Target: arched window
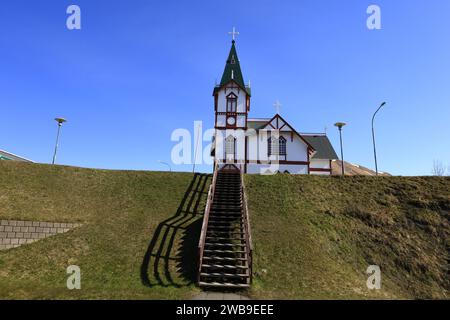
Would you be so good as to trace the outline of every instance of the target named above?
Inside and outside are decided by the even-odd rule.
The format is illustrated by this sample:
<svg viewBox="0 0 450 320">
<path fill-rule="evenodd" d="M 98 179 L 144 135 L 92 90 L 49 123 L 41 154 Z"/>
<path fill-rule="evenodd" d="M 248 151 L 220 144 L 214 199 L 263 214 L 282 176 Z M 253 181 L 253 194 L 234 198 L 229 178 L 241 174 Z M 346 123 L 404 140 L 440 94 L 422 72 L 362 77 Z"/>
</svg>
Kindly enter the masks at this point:
<svg viewBox="0 0 450 320">
<path fill-rule="evenodd" d="M 286 145 L 286 139 L 284 137 L 280 137 L 279 140 L 279 155 L 286 156 L 287 152 Z"/>
<path fill-rule="evenodd" d="M 234 93 L 230 93 L 227 97 L 227 102 L 226 111 L 229 112 L 233 113 L 237 112 L 237 97 Z"/>
<path fill-rule="evenodd" d="M 225 149 L 225 153 L 226 159 L 233 158 L 234 160 L 235 156 L 235 148 L 236 140 L 234 136 L 230 135 L 226 138 Z"/>
<path fill-rule="evenodd" d="M 271 156 L 273 155 L 278 156 L 287 156 L 286 140 L 283 136 L 279 138 L 271 137 L 268 140 L 268 155 Z"/>
<path fill-rule="evenodd" d="M 276 139 L 273 137 L 269 137 L 268 140 L 268 156 L 276 155 L 277 153 L 277 149 L 278 139 Z"/>
</svg>

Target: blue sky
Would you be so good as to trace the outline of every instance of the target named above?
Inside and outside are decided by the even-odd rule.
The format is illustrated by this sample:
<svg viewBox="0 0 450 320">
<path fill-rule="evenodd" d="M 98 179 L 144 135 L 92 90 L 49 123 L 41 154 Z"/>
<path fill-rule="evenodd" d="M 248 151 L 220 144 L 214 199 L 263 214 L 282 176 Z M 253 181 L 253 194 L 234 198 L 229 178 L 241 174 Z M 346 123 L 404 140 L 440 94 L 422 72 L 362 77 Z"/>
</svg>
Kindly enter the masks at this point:
<svg viewBox="0 0 450 320">
<path fill-rule="evenodd" d="M 450 2 L 446 0 L 386 1 L 382 0 L 234 1 L 126 1 L 48 0 L 44 1 L 4 0 L 0 8 L 0 148 L 40 162 L 51 162 L 56 132 L 55 116 L 65 116 L 69 121 L 63 128 L 57 163 L 76 166 L 115 169 L 167 170 L 157 160 L 170 161 L 170 152 L 175 143 L 170 140 L 172 130 L 179 128 L 193 129 L 193 120 L 203 120 L 205 129 L 213 126 L 213 99 L 211 95 L 215 81 L 220 79 L 230 46 L 229 32 L 234 25 L 239 32 L 237 48 L 245 81 L 251 80 L 253 97 L 250 117 L 271 117 L 275 111 L 272 105 L 278 98 L 283 105 L 281 113 L 299 132 L 323 132 L 325 127 L 335 148 L 339 152 L 338 134 L 333 125 L 336 121 L 349 122 L 344 132 L 345 160 L 373 168 L 370 121 L 372 114 L 383 100 L 389 102 L 376 120 L 379 170 L 402 175 L 430 175 L 434 158 L 450 165 L 450 38 Z M 82 12 L 82 30 L 69 31 L 66 27 L 66 8 L 71 4 L 79 5 Z M 382 30 L 368 30 L 366 9 L 371 4 L 380 5 L 382 12 Z M 189 171 L 191 166 L 172 166 L 175 171 Z M 211 166 L 199 166 L 198 170 L 209 171 Z"/>
</svg>

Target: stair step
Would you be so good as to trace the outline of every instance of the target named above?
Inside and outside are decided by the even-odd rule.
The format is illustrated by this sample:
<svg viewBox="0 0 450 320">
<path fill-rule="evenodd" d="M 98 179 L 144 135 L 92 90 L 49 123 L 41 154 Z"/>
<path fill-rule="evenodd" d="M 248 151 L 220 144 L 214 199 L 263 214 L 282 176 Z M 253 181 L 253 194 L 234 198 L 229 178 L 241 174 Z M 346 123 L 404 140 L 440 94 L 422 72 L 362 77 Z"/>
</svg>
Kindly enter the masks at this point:
<svg viewBox="0 0 450 320">
<path fill-rule="evenodd" d="M 206 242 L 205 245 L 211 246 L 224 247 L 246 247 L 246 245 L 240 244 L 224 243 L 210 243 Z"/>
<path fill-rule="evenodd" d="M 245 273 L 240 274 L 222 273 L 211 273 L 203 272 L 199 274 L 204 277 L 221 277 L 238 278 L 248 278 L 249 276 L 249 274 Z"/>
<path fill-rule="evenodd" d="M 242 266 L 230 265 L 210 264 L 202 264 L 201 267 L 204 268 L 224 269 L 248 269 L 248 266 L 246 265 Z"/>
<path fill-rule="evenodd" d="M 224 212 L 223 213 L 219 213 L 213 212 L 215 213 L 210 213 L 209 217 L 213 217 L 218 218 L 223 217 L 234 218 L 238 218 L 242 217 L 242 214 L 238 213 L 234 214 L 228 214 Z"/>
<path fill-rule="evenodd" d="M 227 211 L 221 211 L 213 210 L 215 211 L 210 211 L 210 216 L 222 216 L 239 217 L 243 215 L 241 213 L 236 211 L 232 211 L 232 213 L 227 213 Z"/>
<path fill-rule="evenodd" d="M 212 219 L 214 220 L 209 220 L 210 224 L 214 225 L 215 224 L 226 224 L 230 225 L 241 224 L 241 225 L 243 224 L 243 220 L 242 219 L 228 220 L 222 220 Z"/>
<path fill-rule="evenodd" d="M 220 237 L 207 236 L 206 238 L 207 240 L 209 239 L 221 241 L 222 240 L 238 240 L 243 241 L 246 239 L 243 237 L 222 237 L 218 236 Z"/>
<path fill-rule="evenodd" d="M 242 203 L 243 203 L 242 200 L 233 200 L 227 199 L 229 200 L 218 199 L 214 199 L 213 201 L 213 205 L 220 206 L 228 206 L 241 207 Z"/>
<path fill-rule="evenodd" d="M 226 288 L 248 288 L 251 286 L 248 284 L 238 284 L 228 283 L 210 282 L 199 282 L 199 286 L 203 287 L 207 287 Z"/>
<path fill-rule="evenodd" d="M 235 232 L 219 231 L 211 231 L 207 230 L 207 234 L 212 234 L 210 233 L 217 234 L 225 234 L 229 235 L 236 234 L 242 235 L 244 234 L 243 230 L 242 232 Z"/>
<path fill-rule="evenodd" d="M 242 217 L 242 215 L 230 216 L 228 216 L 224 214 L 225 215 L 213 215 L 215 216 L 210 215 L 210 220 L 211 218 L 214 219 L 225 219 L 227 220 L 238 219 Z"/>
<path fill-rule="evenodd" d="M 226 194 L 227 195 L 223 194 L 215 194 L 214 200 L 215 199 L 234 199 L 234 200 L 238 199 L 242 199 L 242 198 L 241 194 L 232 195 Z"/>
<path fill-rule="evenodd" d="M 230 218 L 217 216 L 215 217 L 210 217 L 209 220 L 212 224 L 217 223 L 221 224 L 226 223 L 232 224 L 241 223 L 242 225 L 243 221 L 243 218 L 239 217 L 232 217 Z"/>
<path fill-rule="evenodd" d="M 214 199 L 213 202 L 213 207 L 214 205 L 219 206 L 231 206 L 240 207 L 242 204 L 240 200 L 234 199 L 225 199 L 227 200 L 221 199 Z"/>
<path fill-rule="evenodd" d="M 226 215 L 233 215 L 242 216 L 242 210 L 235 210 L 217 209 L 213 209 L 213 211 L 210 211 L 210 216 L 212 212 L 213 214 L 211 215 L 219 215 L 217 216 Z"/>
<path fill-rule="evenodd" d="M 216 186 L 221 185 L 235 186 L 239 186 L 241 185 L 241 181 L 239 180 L 230 180 L 220 179 L 222 180 L 217 180 Z"/>
<path fill-rule="evenodd" d="M 241 194 L 240 190 L 236 190 L 238 189 L 232 191 L 228 190 L 224 190 L 216 189 L 215 195 L 218 196 L 241 196 Z M 231 192 L 228 192 L 229 191 Z"/>
<path fill-rule="evenodd" d="M 235 251 L 231 250 L 221 250 L 209 249 L 205 249 L 204 252 L 207 253 L 234 253 L 232 254 L 237 253 L 246 253 L 246 251 L 239 250 Z"/>
<path fill-rule="evenodd" d="M 243 209 L 239 206 L 234 206 L 228 205 L 230 206 L 225 205 L 217 204 L 213 202 L 212 208 L 219 209 L 224 209 L 234 211 L 239 211 Z"/>
<path fill-rule="evenodd" d="M 231 216 L 224 213 L 225 214 L 219 214 L 211 215 L 209 216 L 210 220 L 212 218 L 225 218 L 234 219 L 238 219 L 242 218 L 242 215 L 239 215 Z"/>
<path fill-rule="evenodd" d="M 234 229 L 241 228 L 241 226 L 222 226 L 208 225 L 208 229 L 215 230 L 226 230 L 230 231 Z"/>
<path fill-rule="evenodd" d="M 229 226 L 239 225 L 243 225 L 243 221 L 235 220 L 221 220 L 223 221 L 212 219 L 214 220 L 209 220 L 208 226 L 209 225 L 221 225 L 225 224 Z"/>
<path fill-rule="evenodd" d="M 247 259 L 245 258 L 226 257 L 212 256 L 204 256 L 203 259 L 206 260 L 211 260 L 228 261 L 247 261 Z"/>
</svg>

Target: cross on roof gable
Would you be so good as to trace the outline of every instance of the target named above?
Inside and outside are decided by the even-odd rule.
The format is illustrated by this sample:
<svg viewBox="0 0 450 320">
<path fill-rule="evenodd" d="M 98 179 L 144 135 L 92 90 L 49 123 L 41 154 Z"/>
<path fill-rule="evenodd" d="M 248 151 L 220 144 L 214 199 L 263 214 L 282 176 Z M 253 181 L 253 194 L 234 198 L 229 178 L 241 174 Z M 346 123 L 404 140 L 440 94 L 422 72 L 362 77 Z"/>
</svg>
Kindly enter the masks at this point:
<svg viewBox="0 0 450 320">
<path fill-rule="evenodd" d="M 310 152 L 311 154 L 315 152 L 316 151 L 314 147 L 301 135 L 285 120 L 278 114 L 277 114 L 272 118 L 264 125 L 262 125 L 260 129 L 265 130 L 279 130 L 283 131 L 282 129 L 287 128 L 291 131 L 297 135 L 308 147 L 312 152 Z M 289 130 L 285 130 L 285 131 L 289 131 Z"/>
</svg>

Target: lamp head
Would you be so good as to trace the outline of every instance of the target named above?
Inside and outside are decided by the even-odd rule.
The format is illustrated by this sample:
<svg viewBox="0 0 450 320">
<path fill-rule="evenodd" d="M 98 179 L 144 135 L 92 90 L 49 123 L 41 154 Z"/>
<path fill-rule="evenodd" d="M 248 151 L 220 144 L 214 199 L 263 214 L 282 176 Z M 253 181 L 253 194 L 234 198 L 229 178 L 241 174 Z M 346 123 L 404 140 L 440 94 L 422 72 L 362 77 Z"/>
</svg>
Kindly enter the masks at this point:
<svg viewBox="0 0 450 320">
<path fill-rule="evenodd" d="M 334 124 L 335 126 L 339 128 L 340 131 L 346 124 L 347 123 L 342 122 L 338 122 Z"/>
<path fill-rule="evenodd" d="M 384 107 L 382 106 L 386 105 L 386 102 L 383 102 L 380 107 Z"/>
<path fill-rule="evenodd" d="M 60 126 L 61 124 L 67 122 L 67 120 L 63 118 L 58 117 L 54 119 L 56 120 L 54 121 L 57 121 Z"/>
</svg>

